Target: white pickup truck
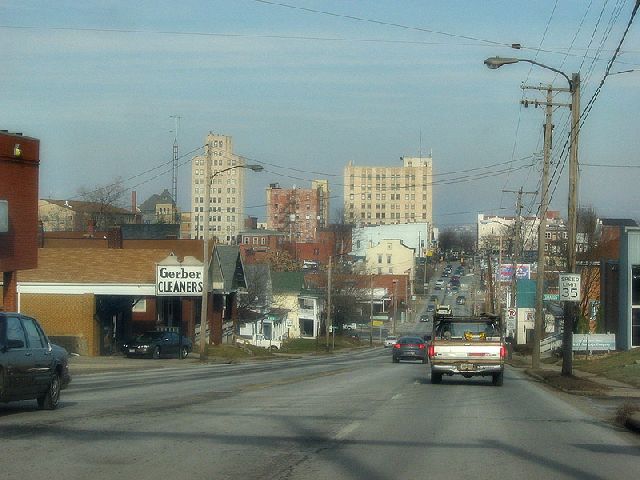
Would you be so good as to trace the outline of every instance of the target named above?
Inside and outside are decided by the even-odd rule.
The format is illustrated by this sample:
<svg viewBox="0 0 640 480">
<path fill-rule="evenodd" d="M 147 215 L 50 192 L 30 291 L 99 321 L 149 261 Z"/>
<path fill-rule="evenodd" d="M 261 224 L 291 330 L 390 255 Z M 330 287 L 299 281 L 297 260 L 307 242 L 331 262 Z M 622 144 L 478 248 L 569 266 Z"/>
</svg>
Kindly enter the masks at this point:
<svg viewBox="0 0 640 480">
<path fill-rule="evenodd" d="M 466 378 L 470 378 L 474 376 L 491 376 L 493 385 L 500 387 L 503 383 L 504 362 L 507 351 L 501 333 L 499 318 L 494 316 L 464 317 L 453 317 L 449 315 L 436 315 L 434 319 L 433 335 L 428 348 L 428 355 L 431 366 L 431 383 L 437 384 L 442 382 L 443 375 L 460 375 Z"/>
</svg>

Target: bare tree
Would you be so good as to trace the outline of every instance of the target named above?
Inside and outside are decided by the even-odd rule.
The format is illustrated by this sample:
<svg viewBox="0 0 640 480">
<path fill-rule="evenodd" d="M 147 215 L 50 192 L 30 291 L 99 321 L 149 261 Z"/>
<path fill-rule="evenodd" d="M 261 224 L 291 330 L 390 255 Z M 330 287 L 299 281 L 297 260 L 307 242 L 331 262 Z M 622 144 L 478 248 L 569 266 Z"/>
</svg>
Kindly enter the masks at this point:
<svg viewBox="0 0 640 480">
<path fill-rule="evenodd" d="M 116 223 L 115 221 L 121 214 L 121 207 L 124 196 L 126 190 L 121 177 L 116 177 L 112 183 L 105 185 L 92 188 L 82 187 L 78 190 L 78 196 L 84 201 L 93 204 L 93 208 L 89 210 L 90 220 L 97 230 L 104 230 Z"/>
<path fill-rule="evenodd" d="M 596 211 L 592 207 L 578 208 L 577 217 L 577 230 L 579 238 L 579 250 L 576 257 L 581 272 L 581 300 L 579 304 L 579 313 L 578 324 L 574 328 L 585 333 L 597 328 L 595 323 L 598 317 L 597 311 L 594 318 L 592 310 L 592 304 L 599 297 L 600 275 L 600 261 L 603 255 L 598 228 L 598 219 Z"/>
</svg>

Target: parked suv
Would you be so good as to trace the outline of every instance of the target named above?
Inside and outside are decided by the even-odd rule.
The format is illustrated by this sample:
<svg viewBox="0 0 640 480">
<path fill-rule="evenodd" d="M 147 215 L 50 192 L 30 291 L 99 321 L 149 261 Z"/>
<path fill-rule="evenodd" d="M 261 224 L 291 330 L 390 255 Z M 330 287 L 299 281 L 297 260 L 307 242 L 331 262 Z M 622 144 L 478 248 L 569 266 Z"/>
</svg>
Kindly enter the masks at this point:
<svg viewBox="0 0 640 480">
<path fill-rule="evenodd" d="M 18 313 L 0 312 L 0 401 L 4 402 L 36 399 L 40 409 L 55 409 L 59 401 L 60 391 L 68 385 L 71 379 L 68 367 L 68 352 L 63 348 L 51 343 L 41 327 L 35 319 Z"/>
</svg>

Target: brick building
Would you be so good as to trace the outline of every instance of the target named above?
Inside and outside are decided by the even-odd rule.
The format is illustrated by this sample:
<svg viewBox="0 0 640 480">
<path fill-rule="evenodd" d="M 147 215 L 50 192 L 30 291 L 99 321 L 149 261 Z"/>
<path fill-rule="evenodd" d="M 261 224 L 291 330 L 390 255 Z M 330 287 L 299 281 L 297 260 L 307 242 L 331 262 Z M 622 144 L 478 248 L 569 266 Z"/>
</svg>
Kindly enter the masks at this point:
<svg viewBox="0 0 640 480">
<path fill-rule="evenodd" d="M 311 242 L 316 240 L 318 230 L 326 227 L 328 223 L 329 195 L 327 181 L 314 180 L 310 189 L 302 189 L 294 187 L 290 189 L 281 188 L 277 183 L 272 184 L 266 189 L 267 205 L 267 228 L 283 232 L 288 235 L 289 242 Z"/>
</svg>

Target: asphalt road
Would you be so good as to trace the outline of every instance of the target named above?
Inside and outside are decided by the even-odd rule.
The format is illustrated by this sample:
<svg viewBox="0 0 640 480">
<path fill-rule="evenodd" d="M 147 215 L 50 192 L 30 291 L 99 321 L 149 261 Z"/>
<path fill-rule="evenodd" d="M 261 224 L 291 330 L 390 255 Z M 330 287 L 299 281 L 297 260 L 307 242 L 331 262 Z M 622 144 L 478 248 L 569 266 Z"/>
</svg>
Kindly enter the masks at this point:
<svg viewBox="0 0 640 480">
<path fill-rule="evenodd" d="M 416 363 L 392 364 L 388 348 L 324 358 L 309 358 L 248 365 L 196 365 L 145 371 L 77 375 L 71 387 L 63 392 L 60 408 L 52 412 L 35 410 L 35 401 L 0 406 L 0 478 L 101 479 L 201 478 L 210 479 L 331 479 L 488 478 L 528 478 L 623 479 L 636 478 L 640 468 L 640 450 L 634 435 L 601 422 L 558 395 L 529 380 L 516 370 L 508 369 L 503 387 L 493 387 L 488 380 L 445 379 L 441 385 L 430 385 L 427 365 Z"/>
</svg>

